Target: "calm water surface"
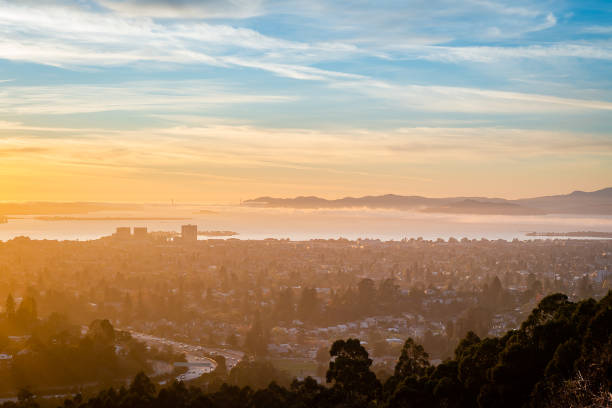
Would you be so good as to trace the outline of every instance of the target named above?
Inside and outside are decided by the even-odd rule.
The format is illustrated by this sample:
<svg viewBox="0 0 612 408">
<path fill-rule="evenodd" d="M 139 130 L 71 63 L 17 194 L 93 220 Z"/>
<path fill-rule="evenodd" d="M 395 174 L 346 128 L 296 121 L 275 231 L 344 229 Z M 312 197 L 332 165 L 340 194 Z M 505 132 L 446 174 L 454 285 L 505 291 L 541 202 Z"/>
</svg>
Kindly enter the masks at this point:
<svg viewBox="0 0 612 408">
<path fill-rule="evenodd" d="M 240 233 L 236 238 L 244 239 L 289 238 L 293 240 L 307 240 L 313 238 L 376 238 L 384 240 L 398 240 L 403 238 L 446 239 L 450 237 L 460 238 L 515 239 L 533 239 L 526 236 L 526 232 L 612 231 L 612 216 L 551 215 L 541 216 L 504 216 L 435 214 L 390 210 L 312 210 L 266 209 L 231 206 L 204 206 L 184 205 L 171 207 L 149 206 L 142 211 L 126 212 L 101 212 L 73 215 L 77 217 L 151 217 L 147 220 L 78 220 L 44 221 L 31 216 L 10 220 L 5 224 L 0 224 L 0 240 L 8 240 L 18 236 L 28 236 L 34 239 L 83 240 L 95 239 L 112 234 L 120 226 L 145 226 L 151 231 L 179 231 L 182 224 L 197 224 L 200 230 L 230 230 Z M 183 220 L 155 220 L 156 217 L 179 217 Z M 214 213 L 199 213 L 203 209 Z"/>
</svg>

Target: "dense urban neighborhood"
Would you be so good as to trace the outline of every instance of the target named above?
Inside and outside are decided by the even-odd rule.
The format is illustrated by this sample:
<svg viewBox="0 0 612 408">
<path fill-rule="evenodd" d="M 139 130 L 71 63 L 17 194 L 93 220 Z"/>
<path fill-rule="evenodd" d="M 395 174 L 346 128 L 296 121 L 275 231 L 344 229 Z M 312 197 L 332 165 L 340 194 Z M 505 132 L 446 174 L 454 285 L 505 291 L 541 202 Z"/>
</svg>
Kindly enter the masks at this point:
<svg viewBox="0 0 612 408">
<path fill-rule="evenodd" d="M 28 339 L 47 326 L 46 338 L 57 343 L 55 332 L 86 326 L 95 321 L 104 321 L 134 340 L 147 336 L 167 340 L 165 364 L 175 364 L 186 351 L 171 345 L 181 344 L 213 362 L 221 356 L 228 371 L 242 360 L 264 360 L 291 379 L 310 376 L 324 384 L 330 346 L 338 338 L 358 338 L 373 358 L 373 369 L 381 379 L 390 377 L 406 338 L 416 339 L 428 351 L 430 363 L 435 365 L 452 356 L 460 340 L 470 331 L 481 337 L 503 335 L 506 331 L 518 328 L 541 299 L 550 293 L 567 293 L 572 300 L 605 296 L 612 282 L 612 242 L 608 240 L 561 240 L 499 241 L 456 239 L 429 241 L 413 239 L 399 241 L 361 240 L 314 240 L 297 242 L 273 239 L 256 241 L 229 239 L 198 240 L 195 233 L 183 240 L 136 229 L 119 229 L 116 235 L 92 241 L 38 241 L 20 237 L 0 244 L 0 294 L 7 300 L 4 314 L 13 313 L 17 323 L 0 325 L 0 372 L 9 370 L 25 354 L 37 350 Z M 141 364 L 126 372 L 135 373 L 136 368 L 155 373 L 143 354 Z M 116 356 L 128 355 L 123 344 L 116 344 Z M 176 367 L 163 373 L 180 374 Z M 16 380 L 18 385 L 27 385 L 25 380 Z M 153 348 L 165 346 L 158 341 Z"/>
</svg>

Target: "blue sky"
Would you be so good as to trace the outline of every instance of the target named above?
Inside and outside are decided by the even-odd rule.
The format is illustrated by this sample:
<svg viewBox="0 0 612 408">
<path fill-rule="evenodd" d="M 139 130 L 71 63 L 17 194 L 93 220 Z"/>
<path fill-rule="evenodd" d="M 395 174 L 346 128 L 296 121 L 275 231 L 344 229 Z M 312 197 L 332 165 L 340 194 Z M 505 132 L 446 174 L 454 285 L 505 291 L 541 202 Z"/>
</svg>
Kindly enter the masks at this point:
<svg viewBox="0 0 612 408">
<path fill-rule="evenodd" d="M 380 193 L 419 194 L 435 196 L 465 194 L 515 197 L 608 187 L 612 182 L 612 4 L 608 1 L 326 1 L 25 0 L 0 2 L 0 153 L 5 199 L 86 199 L 122 201 L 156 201 L 161 189 L 192 200 L 219 202 L 254 195 L 316 194 L 329 197 Z"/>
</svg>

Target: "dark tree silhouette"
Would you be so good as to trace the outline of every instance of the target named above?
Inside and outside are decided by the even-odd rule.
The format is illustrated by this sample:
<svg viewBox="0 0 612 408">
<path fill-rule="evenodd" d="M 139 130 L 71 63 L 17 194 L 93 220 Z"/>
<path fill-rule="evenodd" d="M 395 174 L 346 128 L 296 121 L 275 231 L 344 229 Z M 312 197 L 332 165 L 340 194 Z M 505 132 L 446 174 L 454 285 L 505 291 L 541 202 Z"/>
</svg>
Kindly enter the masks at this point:
<svg viewBox="0 0 612 408">
<path fill-rule="evenodd" d="M 339 394 L 358 405 L 367 403 L 377 398 L 380 392 L 381 386 L 375 375 L 370 369 L 372 362 L 367 352 L 358 339 L 348 339 L 347 341 L 339 340 L 334 343 L 331 348 L 330 353 L 332 360 L 329 365 L 329 369 L 326 376 L 327 382 L 332 384 L 334 390 Z"/>
</svg>

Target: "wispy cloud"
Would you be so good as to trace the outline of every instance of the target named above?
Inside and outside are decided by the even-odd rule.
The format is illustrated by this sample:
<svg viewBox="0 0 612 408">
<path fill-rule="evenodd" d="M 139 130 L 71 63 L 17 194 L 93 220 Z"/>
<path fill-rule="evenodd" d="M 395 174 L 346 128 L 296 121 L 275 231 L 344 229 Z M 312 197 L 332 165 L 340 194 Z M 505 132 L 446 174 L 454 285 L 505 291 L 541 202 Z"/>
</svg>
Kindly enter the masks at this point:
<svg viewBox="0 0 612 408">
<path fill-rule="evenodd" d="M 408 47 L 404 49 L 408 56 L 415 59 L 424 59 L 433 61 L 452 62 L 471 61 L 484 63 L 512 59 L 538 59 L 561 58 L 577 58 L 607 60 L 612 60 L 612 42 L 601 42 L 596 44 L 562 43 L 547 45 L 513 46 L 499 46 L 495 47 L 485 46 L 468 46 L 448 47 L 440 46 L 418 47 Z"/>
<path fill-rule="evenodd" d="M 240 93 L 230 84 L 225 85 L 208 81 L 141 81 L 110 85 L 0 86 L 0 108 L 4 114 L 36 115 L 88 113 L 109 111 L 154 113 L 175 115 L 203 108 L 226 105 L 299 102 L 300 96 L 277 94 Z M 612 102 L 595 100 L 564 98 L 546 95 L 459 87 L 404 85 L 354 75 L 328 72 L 296 66 L 275 65 L 266 67 L 267 70 L 298 79 L 319 80 L 334 80 L 329 83 L 331 87 L 377 99 L 387 101 L 396 109 L 401 108 L 408 111 L 457 112 L 486 114 L 497 113 L 531 113 L 598 110 L 605 111 L 612 110 Z"/>
<path fill-rule="evenodd" d="M 357 48 L 349 44 L 323 42 L 311 44 L 279 39 L 263 35 L 254 30 L 221 24 L 211 24 L 197 20 L 184 20 L 162 24 L 145 17 L 133 17 L 68 8 L 42 6 L 36 9 L 13 3 L 1 2 L 3 9 L 0 19 L 0 54 L 2 58 L 64 67 L 121 65 L 144 61 L 174 64 L 204 64 L 218 66 L 234 66 L 253 67 L 293 77 L 307 77 L 296 72 L 316 69 L 309 67 L 296 67 L 285 60 L 287 56 L 314 61 L 337 58 L 348 53 L 356 52 Z M 320 75 L 324 70 L 316 70 Z"/>
<path fill-rule="evenodd" d="M 365 80 L 357 82 L 346 81 L 341 83 L 336 83 L 332 86 L 348 89 L 379 99 L 392 102 L 394 106 L 400 105 L 407 109 L 437 112 L 492 113 L 532 113 L 553 112 L 577 110 L 612 110 L 612 102 L 605 101 L 564 98 L 546 95 L 460 87 L 409 85 L 404 85 L 374 80 Z"/>
<path fill-rule="evenodd" d="M 135 16 L 146 16 L 164 18 L 222 18 L 239 19 L 252 17 L 260 15 L 264 13 L 262 0 L 207 0 L 203 1 L 185 0 L 101 0 L 100 3 L 109 8 L 118 12 Z"/>
<path fill-rule="evenodd" d="M 203 108 L 226 105 L 299 102 L 300 96 L 278 94 L 240 93 L 230 84 L 213 83 L 209 81 L 158 81 L 154 82 L 140 81 L 111 85 L 0 86 L 0 108 L 4 114 L 35 115 L 88 113 L 111 111 L 131 112 L 136 111 L 161 114 L 178 114 Z M 318 80 L 328 80 L 330 87 L 389 102 L 395 109 L 401 108 L 408 111 L 456 112 L 486 114 L 499 113 L 532 113 L 597 110 L 606 111 L 612 110 L 612 102 L 606 101 L 557 97 L 547 95 L 458 87 L 407 85 L 375 80 L 357 75 L 337 73 L 331 73 L 313 68 L 278 64 L 266 66 L 266 70 L 297 79 Z"/>
<path fill-rule="evenodd" d="M 89 154 L 111 164 L 136 166 L 139 162 L 154 167 L 192 168 L 201 163 L 221 169 L 225 166 L 231 172 L 231 166 L 281 167 L 288 166 L 335 168 L 361 163 L 371 170 L 378 164 L 392 162 L 428 162 L 432 160 L 488 161 L 509 155 L 515 158 L 554 156 L 563 157 L 582 154 L 612 156 L 612 142 L 600 135 L 584 133 L 543 131 L 519 129 L 427 127 L 399 128 L 386 131 L 375 131 L 367 129 L 350 129 L 343 131 L 261 127 L 246 125 L 213 124 L 209 126 L 195 126 L 176 125 L 171 127 L 124 130 L 60 128 L 55 132 L 49 132 L 54 128 L 36 128 L 17 122 L 0 122 L 0 149 L 16 152 L 54 151 L 57 161 Z M 59 139 L 55 136 L 41 137 L 39 132 L 64 133 L 64 137 Z M 21 132 L 19 138 L 10 135 L 16 132 Z"/>
<path fill-rule="evenodd" d="M 500 58 L 542 58 L 559 56 L 602 59 L 610 59 L 610 44 L 578 44 L 566 43 L 520 47 L 427 46 L 419 37 L 426 33 L 399 33 L 387 37 L 384 43 L 374 43 L 359 36 L 350 36 L 348 40 L 309 42 L 302 42 L 268 36 L 249 28 L 231 26 L 226 24 L 214 24 L 198 19 L 198 14 L 190 14 L 192 9 L 218 9 L 231 14 L 238 13 L 232 9 L 262 8 L 249 2 L 219 0 L 203 2 L 184 1 L 178 2 L 109 1 L 103 3 L 118 12 L 101 12 L 53 3 L 33 7 L 28 3 L 1 2 L 3 11 L 0 17 L 0 54 L 3 58 L 65 67 L 133 64 L 139 62 L 159 62 L 167 64 L 201 64 L 232 67 L 238 66 L 267 70 L 275 74 L 296 79 L 309 79 L 340 75 L 312 67 L 313 63 L 359 56 L 389 57 L 387 51 L 407 50 L 412 58 L 445 61 L 470 60 L 484 62 Z M 161 23 L 148 17 L 149 10 L 175 11 L 188 18 Z M 552 13 L 547 13 L 544 21 L 528 28 L 521 28 L 522 32 L 537 31 L 553 26 L 557 21 Z M 537 15 L 541 13 L 518 7 L 507 6 L 501 14 Z M 367 10 L 349 12 L 358 24 L 366 20 Z M 473 2 L 477 6 L 493 9 L 497 3 Z M 502 32 L 506 29 L 491 25 L 490 29 Z M 140 12 L 121 14 L 122 10 L 132 10 Z M 317 70 L 317 74 L 305 73 L 310 70 Z M 375 20 L 380 17 L 380 13 L 371 16 Z M 378 30 L 372 30 L 373 38 Z M 383 17 L 381 22 L 392 17 Z"/>
<path fill-rule="evenodd" d="M 0 147 L 0 157 L 15 156 L 20 156 L 20 157 L 34 153 L 39 153 L 47 151 L 47 148 L 35 147 L 16 147 L 4 148 Z"/>
<path fill-rule="evenodd" d="M 584 27 L 582 31 L 586 33 L 599 34 L 612 34 L 612 25 L 603 26 L 599 25 L 594 25 L 596 26 L 592 26 Z"/>
<path fill-rule="evenodd" d="M 221 84 L 208 81 L 159 81 L 151 82 L 141 81 L 110 85 L 0 86 L 0 110 L 6 114 L 66 114 L 117 111 L 173 112 L 191 110 L 208 106 L 253 103 L 278 103 L 296 100 L 295 96 L 242 93 L 225 89 Z"/>
</svg>

